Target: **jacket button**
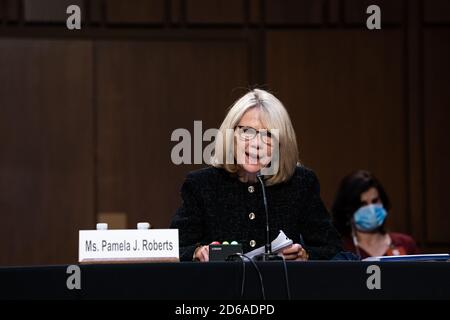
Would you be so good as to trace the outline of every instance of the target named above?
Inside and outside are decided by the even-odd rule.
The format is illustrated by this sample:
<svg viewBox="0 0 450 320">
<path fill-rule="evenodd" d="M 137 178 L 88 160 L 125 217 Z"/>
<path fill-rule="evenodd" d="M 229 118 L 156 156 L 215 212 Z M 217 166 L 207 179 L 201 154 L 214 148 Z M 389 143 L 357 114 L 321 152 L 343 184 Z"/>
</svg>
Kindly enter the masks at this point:
<svg viewBox="0 0 450 320">
<path fill-rule="evenodd" d="M 255 213 L 251 212 L 249 215 L 249 219 L 252 220 L 256 219 L 255 218 Z"/>
<path fill-rule="evenodd" d="M 254 186 L 249 186 L 248 189 L 249 193 L 253 193 L 255 190 Z"/>
<path fill-rule="evenodd" d="M 256 241 L 255 240 L 251 240 L 250 242 L 250 246 L 253 247 L 257 246 L 256 245 Z"/>
</svg>

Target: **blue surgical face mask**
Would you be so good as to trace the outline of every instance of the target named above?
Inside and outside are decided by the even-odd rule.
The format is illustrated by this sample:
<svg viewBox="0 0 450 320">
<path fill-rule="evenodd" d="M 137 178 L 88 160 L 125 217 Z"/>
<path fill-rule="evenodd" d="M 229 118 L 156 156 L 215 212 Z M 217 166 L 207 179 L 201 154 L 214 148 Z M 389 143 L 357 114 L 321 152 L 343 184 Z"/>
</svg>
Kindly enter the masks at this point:
<svg viewBox="0 0 450 320">
<path fill-rule="evenodd" d="M 356 229 L 360 231 L 367 232 L 373 231 L 379 227 L 384 223 L 387 213 L 383 206 L 380 204 L 370 204 L 372 205 L 367 205 L 360 208 L 354 213 L 354 222 Z"/>
</svg>

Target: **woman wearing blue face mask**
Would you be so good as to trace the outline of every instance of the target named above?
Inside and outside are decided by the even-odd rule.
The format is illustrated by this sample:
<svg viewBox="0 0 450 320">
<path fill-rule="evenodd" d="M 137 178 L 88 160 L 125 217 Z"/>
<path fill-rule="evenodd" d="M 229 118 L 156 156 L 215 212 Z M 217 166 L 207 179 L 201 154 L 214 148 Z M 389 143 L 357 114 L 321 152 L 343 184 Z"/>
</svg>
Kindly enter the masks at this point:
<svg viewBox="0 0 450 320">
<path fill-rule="evenodd" d="M 352 252 L 359 255 L 363 259 L 370 256 L 397 255 L 414 254 L 418 253 L 415 241 L 409 236 L 405 234 L 392 232 L 387 232 L 385 228 L 385 223 L 390 207 L 390 201 L 383 187 L 379 182 L 370 172 L 359 170 L 347 176 L 342 180 L 336 195 L 332 208 L 334 224 L 343 237 L 344 250 Z"/>
</svg>

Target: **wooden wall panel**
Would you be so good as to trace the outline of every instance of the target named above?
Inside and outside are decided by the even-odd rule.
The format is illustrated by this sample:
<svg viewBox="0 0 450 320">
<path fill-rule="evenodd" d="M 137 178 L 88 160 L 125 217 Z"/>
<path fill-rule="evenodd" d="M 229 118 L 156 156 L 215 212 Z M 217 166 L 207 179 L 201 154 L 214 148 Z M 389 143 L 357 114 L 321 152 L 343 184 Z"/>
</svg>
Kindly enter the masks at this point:
<svg viewBox="0 0 450 320">
<path fill-rule="evenodd" d="M 426 0 L 428 1 L 423 1 L 424 11 L 423 13 L 425 22 L 430 23 L 443 23 L 450 24 L 450 1 L 446 0 Z"/>
<path fill-rule="evenodd" d="M 121 0 L 108 0 L 106 6 L 106 16 L 108 22 L 117 23 L 163 23 L 165 14 L 165 0 L 129 0 L 125 1 Z"/>
<path fill-rule="evenodd" d="M 182 2 L 185 0 L 172 0 L 170 4 L 171 14 L 171 23 L 175 24 L 176 25 L 182 23 L 180 22 L 184 22 L 183 19 L 185 18 L 181 15 L 183 15 L 183 6 Z"/>
<path fill-rule="evenodd" d="M 343 176 L 356 169 L 367 169 L 373 172 L 384 184 L 393 202 L 393 209 L 388 224 L 395 230 L 406 231 L 407 212 L 405 212 L 407 197 L 406 175 L 405 124 L 404 107 L 402 97 L 402 56 L 401 33 L 396 31 L 385 31 L 381 34 L 357 31 L 299 31 L 285 32 L 269 32 L 267 43 L 267 76 L 269 85 L 286 105 L 291 115 L 298 137 L 301 161 L 316 171 L 322 183 L 322 194 L 326 204 L 330 206 L 339 182 Z"/>
<path fill-rule="evenodd" d="M 18 264 L 76 263 L 78 254 L 78 230 L 93 226 L 93 146 L 91 54 L 92 47 L 89 41 L 14 40 L 0 39 L 0 143 L 1 147 L 0 168 L 0 215 L 2 230 L 0 234 L 0 265 Z"/>
<path fill-rule="evenodd" d="M 98 23 L 102 21 L 102 18 L 105 13 L 106 16 L 106 10 L 103 11 L 104 8 L 102 6 L 102 0 L 90 0 L 89 3 L 89 11 L 85 14 L 89 16 L 89 18 L 88 18 L 90 22 Z"/>
<path fill-rule="evenodd" d="M 232 88 L 245 87 L 248 82 L 249 61 L 246 43 L 241 41 L 151 42 L 115 42 L 101 41 L 96 46 L 98 101 L 99 170 L 98 174 L 99 212 L 127 212 L 129 227 L 135 227 L 138 221 L 149 221 L 154 227 L 167 227 L 176 209 L 180 204 L 179 191 L 186 173 L 195 167 L 187 165 L 175 166 L 170 159 L 171 149 L 177 142 L 171 142 L 172 131 L 178 128 L 186 128 L 193 134 L 194 120 L 202 120 L 204 131 L 208 128 L 218 128 L 230 103 L 244 91 Z M 199 165 L 194 168 L 204 167 Z"/>
<path fill-rule="evenodd" d="M 187 0 L 187 18 L 190 23 L 208 23 L 231 24 L 243 24 L 244 20 L 244 0 Z"/>
<path fill-rule="evenodd" d="M 15 0 L 3 0 L 2 4 L 3 6 L 0 10 L 0 16 L 3 16 L 3 18 L 6 18 L 6 21 L 11 22 L 17 21 L 18 19 L 18 7 Z"/>
<path fill-rule="evenodd" d="M 366 12 L 368 6 L 373 5 L 378 5 L 381 11 L 382 27 L 386 24 L 394 24 L 398 25 L 402 22 L 404 13 L 403 8 L 404 0 L 344 0 L 344 8 L 345 22 L 349 24 L 355 24 L 366 25 L 366 21 L 369 15 Z"/>
<path fill-rule="evenodd" d="M 277 0 L 266 0 L 266 8 L 265 12 L 266 16 L 266 22 L 270 24 L 279 25 L 287 24 L 290 25 L 317 25 L 323 22 L 325 0 L 309 0 L 305 1 L 291 0 L 285 0 L 281 1 Z"/>
<path fill-rule="evenodd" d="M 449 192 L 450 171 L 449 167 L 450 159 L 450 128 L 448 124 L 450 117 L 450 41 L 450 27 L 440 30 L 429 30 L 425 31 L 424 46 L 424 106 L 425 162 L 426 184 L 425 188 L 426 214 L 425 218 L 426 236 L 427 242 L 439 244 L 450 243 L 450 229 L 449 206 L 448 202 Z"/>
<path fill-rule="evenodd" d="M 249 20 L 252 24 L 256 24 L 260 23 L 262 18 L 261 15 L 262 6 L 261 5 L 261 1 L 259 0 L 249 0 Z"/>
<path fill-rule="evenodd" d="M 67 7 L 71 5 L 78 5 L 80 8 L 83 15 L 84 10 L 84 5 L 83 0 L 38 0 L 40 1 L 32 0 L 23 0 L 24 16 L 25 22 L 65 22 L 68 16 L 66 13 Z"/>
<path fill-rule="evenodd" d="M 409 0 L 407 7 L 407 17 L 405 26 L 407 31 L 405 35 L 406 46 L 405 67 L 405 98 L 407 103 L 408 111 L 404 114 L 409 123 L 408 128 L 409 170 L 409 208 L 410 220 L 404 223 L 410 223 L 411 232 L 415 237 L 415 239 L 423 245 L 425 241 L 425 228 L 423 223 L 425 214 L 424 197 L 425 174 L 423 168 L 424 157 L 423 132 L 423 112 L 422 102 L 423 78 L 421 65 L 422 57 L 422 37 L 421 20 L 422 12 L 420 9 L 419 0 Z"/>
<path fill-rule="evenodd" d="M 339 0 L 328 0 L 328 8 L 326 8 L 327 12 L 327 21 L 332 25 L 339 23 L 341 19 L 341 6 L 343 5 L 341 1 Z"/>
</svg>

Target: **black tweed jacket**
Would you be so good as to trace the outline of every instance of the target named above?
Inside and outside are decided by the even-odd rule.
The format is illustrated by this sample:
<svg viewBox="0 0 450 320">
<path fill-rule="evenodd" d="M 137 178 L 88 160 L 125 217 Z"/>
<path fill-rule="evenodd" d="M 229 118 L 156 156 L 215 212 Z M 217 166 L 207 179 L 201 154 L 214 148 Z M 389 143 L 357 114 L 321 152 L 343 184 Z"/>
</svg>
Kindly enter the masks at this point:
<svg viewBox="0 0 450 320">
<path fill-rule="evenodd" d="M 265 244 L 265 214 L 261 186 L 257 184 L 249 184 L 243 183 L 222 169 L 210 167 L 189 173 L 181 189 L 182 206 L 177 210 L 170 227 L 179 229 L 180 241 L 180 260 L 185 261 L 192 260 L 195 247 L 201 244 L 208 244 L 214 241 L 236 241 L 242 244 L 245 253 Z M 319 183 L 315 174 L 305 167 L 299 166 L 290 180 L 284 183 L 266 187 L 266 192 L 269 210 L 270 231 L 272 240 L 278 235 L 279 230 L 283 230 L 287 236 L 297 243 L 303 243 L 312 260 L 332 259 L 341 249 L 341 241 L 339 235 L 332 225 L 330 216 L 321 200 Z"/>
</svg>

